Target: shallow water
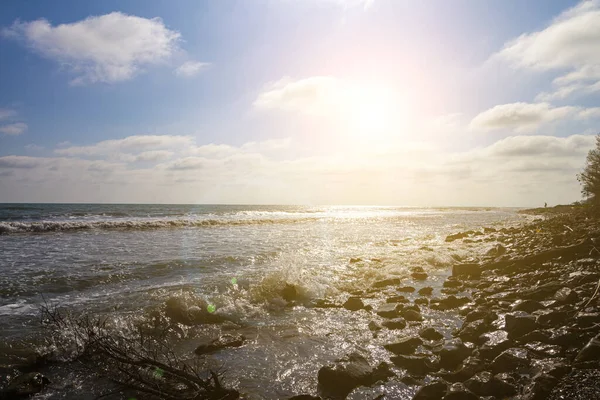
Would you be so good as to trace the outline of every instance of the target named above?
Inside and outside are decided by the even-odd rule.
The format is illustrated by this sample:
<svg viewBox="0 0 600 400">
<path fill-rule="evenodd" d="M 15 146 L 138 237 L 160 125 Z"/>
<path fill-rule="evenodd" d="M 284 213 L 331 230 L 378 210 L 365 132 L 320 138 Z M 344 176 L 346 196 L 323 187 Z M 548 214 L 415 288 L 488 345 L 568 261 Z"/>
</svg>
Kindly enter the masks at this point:
<svg viewBox="0 0 600 400">
<path fill-rule="evenodd" d="M 369 313 L 309 307 L 311 300 L 326 298 L 341 303 L 352 293 L 370 287 L 373 282 L 392 276 L 405 277 L 407 285 L 440 287 L 453 262 L 485 251 L 491 243 L 445 243 L 444 238 L 451 233 L 488 226 L 497 228 L 522 222 L 526 218 L 511 209 L 430 209 L 379 207 L 221 206 L 171 205 L 74 205 L 0 204 L 0 316 L 3 328 L 0 333 L 0 365 L 9 365 L 37 340 L 40 303 L 47 301 L 81 312 L 109 314 L 116 317 L 134 318 L 163 303 L 171 296 L 196 295 L 215 305 L 217 314 L 226 316 L 241 326 L 238 330 L 250 339 L 247 345 L 210 356 L 209 363 L 226 365 L 227 383 L 254 398 L 277 398 L 299 393 L 315 393 L 317 371 L 321 366 L 354 350 L 362 351 L 374 361 L 385 360 L 387 356 L 380 345 L 395 336 L 390 331 L 375 339 L 366 327 L 372 317 Z M 192 351 L 200 338 L 217 334 L 217 326 L 192 328 L 186 339 L 177 344 L 182 351 Z M 295 308 L 286 307 L 280 292 L 287 282 L 297 286 L 303 301 Z M 78 388 L 50 390 L 49 398 L 82 398 L 90 386 L 82 383 Z M 374 393 L 394 393 L 397 398 L 409 397 L 409 388 L 398 382 L 391 382 L 383 387 L 370 389 Z M 423 283 L 410 281 L 409 269 L 417 266 L 424 267 L 431 277 Z M 448 324 L 448 333 L 453 327 L 452 313 L 425 315 Z M 373 295 L 364 301 L 376 307 L 383 299 Z M 54 368 L 59 381 L 67 375 L 58 367 Z M 350 258 L 361 258 L 360 262 L 351 263 Z"/>
</svg>

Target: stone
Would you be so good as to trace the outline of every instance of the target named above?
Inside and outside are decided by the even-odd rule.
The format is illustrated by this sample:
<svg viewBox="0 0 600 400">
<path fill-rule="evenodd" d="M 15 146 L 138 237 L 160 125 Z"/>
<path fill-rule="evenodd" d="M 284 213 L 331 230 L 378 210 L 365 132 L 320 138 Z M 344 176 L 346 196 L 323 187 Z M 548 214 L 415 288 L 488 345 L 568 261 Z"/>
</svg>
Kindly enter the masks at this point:
<svg viewBox="0 0 600 400">
<path fill-rule="evenodd" d="M 489 249 L 486 253 L 487 256 L 493 257 L 497 257 L 505 254 L 507 251 L 506 247 L 505 247 L 501 244 L 496 244 L 496 245 Z"/>
<path fill-rule="evenodd" d="M 524 347 L 532 353 L 540 357 L 555 357 L 559 356 L 562 351 L 560 346 L 533 341 L 534 342 L 528 342 L 524 344 Z"/>
<path fill-rule="evenodd" d="M 416 337 L 405 337 L 396 341 L 396 342 L 384 345 L 385 349 L 397 355 L 406 354 L 413 354 L 417 347 L 423 344 L 423 342 L 420 338 Z"/>
<path fill-rule="evenodd" d="M 427 385 L 421 387 L 415 394 L 412 400 L 441 400 L 446 394 L 448 390 L 448 383 L 441 381 L 436 381 L 428 383 Z"/>
<path fill-rule="evenodd" d="M 351 311 L 357 311 L 365 308 L 364 304 L 360 298 L 355 296 L 353 296 L 349 298 L 348 299 L 343 305 L 344 308 Z"/>
<path fill-rule="evenodd" d="M 540 374 L 535 376 L 532 382 L 531 382 L 525 387 L 523 396 L 520 398 L 523 400 L 546 400 L 549 396 L 552 391 L 559 381 L 556 377 L 546 374 Z"/>
<path fill-rule="evenodd" d="M 220 337 L 206 343 L 202 343 L 195 349 L 194 353 L 197 355 L 202 355 L 207 354 L 221 350 L 227 348 L 239 347 L 243 345 L 245 341 L 245 337 L 242 335 L 236 335 L 224 334 L 220 336 Z"/>
<path fill-rule="evenodd" d="M 544 305 L 537 301 L 533 300 L 519 300 L 512 305 L 511 311 L 523 311 L 528 313 L 532 313 L 535 311 L 546 308 L 544 306 Z"/>
<path fill-rule="evenodd" d="M 443 287 L 448 288 L 457 288 L 462 286 L 462 282 L 455 280 L 448 279 L 443 283 Z M 450 278 L 452 278 L 451 276 Z"/>
<path fill-rule="evenodd" d="M 433 288 L 431 287 L 424 287 L 420 289 L 419 288 L 418 294 L 424 296 L 428 296 L 432 294 L 433 290 Z"/>
<path fill-rule="evenodd" d="M 432 308 L 443 311 L 458 308 L 470 302 L 469 298 L 463 297 L 458 298 L 453 295 L 449 295 L 449 296 L 438 301 L 434 308 L 432 304 Z"/>
<path fill-rule="evenodd" d="M 598 335 L 591 339 L 585 346 L 577 355 L 575 358 L 575 362 L 584 362 L 598 360 L 600 359 L 600 333 Z"/>
<path fill-rule="evenodd" d="M 471 263 L 466 263 L 462 264 L 457 264 L 453 266 L 452 273 L 452 277 L 479 277 L 481 274 L 481 267 L 479 264 Z"/>
<path fill-rule="evenodd" d="M 404 296 L 400 295 L 398 296 L 394 296 L 386 299 L 386 303 L 407 303 L 410 301 Z"/>
<path fill-rule="evenodd" d="M 428 274 L 424 272 L 414 272 L 410 275 L 416 280 L 425 280 L 428 278 Z"/>
<path fill-rule="evenodd" d="M 402 310 L 402 306 L 400 304 L 394 303 L 388 303 L 380 306 L 377 311 L 377 315 L 378 315 L 384 318 L 388 318 L 390 319 L 395 318 L 399 316 L 399 312 Z"/>
<path fill-rule="evenodd" d="M 357 263 L 362 261 L 362 259 L 357 257 L 352 257 L 354 258 L 350 258 L 349 263 Z"/>
<path fill-rule="evenodd" d="M 364 357 L 356 353 L 352 353 L 344 359 L 339 361 L 334 365 L 325 366 L 320 369 L 318 373 L 318 383 L 319 391 L 323 393 L 325 397 L 344 398 L 355 388 L 361 386 L 369 386 L 381 380 L 385 380 L 395 375 L 390 370 L 386 363 L 382 363 L 376 368 L 372 368 Z"/>
<path fill-rule="evenodd" d="M 397 289 L 399 293 L 400 292 L 407 293 L 411 293 L 415 291 L 416 289 L 414 287 L 410 286 L 405 286 Z"/>
<path fill-rule="evenodd" d="M 428 356 L 422 355 L 400 355 L 389 358 L 396 366 L 400 368 L 405 369 L 410 373 L 419 376 L 424 376 L 438 369 L 435 366 L 431 361 Z"/>
<path fill-rule="evenodd" d="M 7 385 L 0 393 L 0 398 L 7 399 L 21 399 L 28 398 L 42 391 L 46 386 L 50 384 L 50 380 L 45 376 L 38 372 L 29 372 L 15 377 L 9 381 Z"/>
<path fill-rule="evenodd" d="M 536 319 L 536 323 L 546 326 L 550 326 L 555 327 L 563 324 L 566 319 L 570 317 L 569 313 L 565 311 L 549 310 L 548 312 L 544 312 L 538 315 Z"/>
<path fill-rule="evenodd" d="M 447 394 L 443 398 L 443 400 L 479 400 L 478 396 L 473 393 L 466 388 L 462 383 L 457 382 L 451 385 Z"/>
<path fill-rule="evenodd" d="M 419 335 L 423 338 L 427 340 L 439 340 L 443 338 L 444 338 L 444 336 L 432 327 L 428 327 L 423 329 L 419 332 Z"/>
<path fill-rule="evenodd" d="M 468 237 L 469 233 L 467 232 L 459 232 L 461 233 L 452 234 L 447 236 L 445 240 L 447 242 L 451 242 L 460 239 L 464 239 L 462 238 Z"/>
<path fill-rule="evenodd" d="M 414 304 L 428 306 L 429 304 L 429 300 L 426 298 L 418 298 L 414 300 Z"/>
<path fill-rule="evenodd" d="M 370 321 L 368 325 L 369 330 L 372 331 L 378 331 L 382 329 L 382 327 L 374 321 Z"/>
<path fill-rule="evenodd" d="M 490 326 L 485 320 L 480 319 L 468 323 L 464 323 L 460 330 L 455 335 L 464 341 L 473 342 L 478 341 L 481 335 L 490 330 Z"/>
<path fill-rule="evenodd" d="M 383 287 L 399 285 L 400 284 L 402 280 L 399 278 L 389 278 L 391 279 L 387 279 L 376 282 L 373 284 L 373 288 L 383 288 Z"/>
<path fill-rule="evenodd" d="M 505 329 L 508 333 L 510 338 L 517 338 L 526 334 L 538 328 L 538 324 L 536 322 L 535 317 L 527 313 L 521 311 L 505 314 Z"/>
<path fill-rule="evenodd" d="M 459 339 L 453 339 L 446 342 L 443 346 L 439 353 L 440 358 L 439 365 L 447 370 L 451 370 L 458 366 L 464 360 L 471 355 L 472 349 L 467 346 Z"/>
<path fill-rule="evenodd" d="M 519 372 L 523 371 L 529 367 L 529 359 L 527 350 L 520 348 L 511 348 L 504 351 L 494 359 L 490 365 L 491 370 L 494 374 L 506 372 Z"/>
<path fill-rule="evenodd" d="M 562 287 L 564 288 L 559 289 L 554 296 L 554 300 L 555 298 L 559 303 L 564 304 L 569 304 L 573 305 L 574 304 L 578 301 L 579 297 L 576 291 L 573 290 L 567 287 Z"/>
<path fill-rule="evenodd" d="M 385 327 L 391 330 L 398 330 L 403 329 L 407 326 L 406 320 L 403 319 L 405 318 L 397 317 L 399 318 L 390 319 L 383 321 L 382 324 Z"/>
<path fill-rule="evenodd" d="M 496 396 L 500 398 L 503 398 L 517 394 L 517 389 L 513 385 L 494 376 L 489 371 L 484 371 L 478 373 L 464 382 L 465 387 L 467 388 L 475 394 L 479 396 Z"/>
<path fill-rule="evenodd" d="M 411 309 L 407 309 L 402 311 L 401 316 L 407 321 L 423 321 L 423 318 L 420 312 Z"/>
<path fill-rule="evenodd" d="M 479 348 L 479 353 L 481 357 L 487 360 L 491 360 L 498 356 L 501 353 L 509 348 L 513 345 L 512 341 L 508 339 L 508 333 L 502 330 L 499 330 L 487 333 L 484 333 L 480 338 L 479 342 L 484 342 Z"/>
<path fill-rule="evenodd" d="M 460 366 L 456 369 L 449 372 L 441 372 L 437 374 L 444 379 L 449 382 L 463 382 L 475 375 L 477 373 L 482 371 L 485 366 L 481 360 L 481 359 L 471 356 L 466 358 Z"/>
</svg>

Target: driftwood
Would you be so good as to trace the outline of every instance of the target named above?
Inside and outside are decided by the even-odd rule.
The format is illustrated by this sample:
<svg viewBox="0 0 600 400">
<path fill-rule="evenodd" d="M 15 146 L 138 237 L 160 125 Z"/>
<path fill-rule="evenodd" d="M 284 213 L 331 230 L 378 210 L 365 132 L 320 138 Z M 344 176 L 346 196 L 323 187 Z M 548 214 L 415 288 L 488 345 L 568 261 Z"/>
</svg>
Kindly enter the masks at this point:
<svg viewBox="0 0 600 400">
<path fill-rule="evenodd" d="M 239 392 L 224 388 L 221 383 L 221 375 L 217 372 L 204 370 L 196 357 L 194 362 L 185 361 L 177 354 L 163 337 L 150 336 L 140 329 L 127 333 L 118 333 L 108 327 L 108 319 L 92 318 L 87 316 L 77 317 L 61 312 L 55 307 L 43 306 L 42 311 L 42 322 L 49 331 L 49 336 L 57 347 L 64 352 L 70 352 L 75 359 L 92 372 L 113 382 L 120 388 L 134 390 L 146 398 L 172 400 L 230 400 L 239 398 Z M 66 332 L 73 340 L 65 341 L 63 337 Z M 104 397 L 113 393 L 109 392 L 99 397 Z"/>
</svg>

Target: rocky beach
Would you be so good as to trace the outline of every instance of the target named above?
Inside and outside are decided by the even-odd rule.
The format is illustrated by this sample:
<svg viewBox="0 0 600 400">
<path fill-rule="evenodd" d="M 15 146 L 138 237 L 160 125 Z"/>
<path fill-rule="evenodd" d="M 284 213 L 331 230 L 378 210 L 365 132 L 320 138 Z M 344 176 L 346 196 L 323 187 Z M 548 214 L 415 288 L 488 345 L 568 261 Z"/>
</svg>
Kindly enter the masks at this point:
<svg viewBox="0 0 600 400">
<path fill-rule="evenodd" d="M 224 356 L 234 359 L 250 348 L 273 346 L 261 342 L 261 330 L 218 310 L 199 295 L 171 296 L 158 306 L 146 307 L 143 317 L 130 320 L 132 329 L 115 331 L 113 322 L 98 327 L 93 319 L 67 319 L 46 309 L 45 326 L 50 328 L 44 354 L 29 355 L 7 371 L 0 399 L 53 398 L 65 392 L 68 399 L 87 391 L 109 399 L 132 398 L 248 399 L 275 398 L 300 400 L 321 399 L 511 399 L 526 400 L 591 399 L 600 397 L 599 373 L 600 334 L 600 252 L 595 242 L 600 238 L 597 215 L 590 208 L 566 206 L 522 211 L 533 218 L 530 222 L 501 227 L 483 226 L 479 229 L 451 232 L 444 240 L 445 246 L 477 246 L 484 251 L 471 255 L 454 253 L 452 267 L 433 269 L 410 266 L 405 274 L 370 281 L 368 286 L 349 289 L 335 297 L 310 297 L 300 283 L 280 281 L 275 290 L 279 307 L 275 314 L 295 318 L 296 312 L 317 313 L 323 318 L 346 318 L 343 337 L 332 332 L 323 334 L 337 344 L 337 356 L 329 362 L 312 362 L 313 379 L 291 387 L 295 395 L 254 395 L 229 381 Z M 57 363 L 56 354 L 73 353 L 72 338 L 77 337 L 77 353 L 69 358 L 93 365 L 78 376 L 96 374 L 106 389 L 84 383 L 77 389 L 64 384 L 65 378 L 48 368 Z M 358 256 L 347 259 L 348 268 L 376 268 L 386 261 Z M 176 358 L 157 352 L 158 343 L 178 343 Z M 188 377 L 190 362 L 199 362 L 207 377 Z M 43 397 L 58 379 L 63 387 L 48 397 Z M 211 376 L 209 372 L 224 367 L 225 374 Z M 139 374 L 139 370 L 160 372 L 160 376 Z M 133 375 L 126 379 L 114 371 L 128 371 Z M 305 349 L 309 361 L 311 349 Z"/>
</svg>

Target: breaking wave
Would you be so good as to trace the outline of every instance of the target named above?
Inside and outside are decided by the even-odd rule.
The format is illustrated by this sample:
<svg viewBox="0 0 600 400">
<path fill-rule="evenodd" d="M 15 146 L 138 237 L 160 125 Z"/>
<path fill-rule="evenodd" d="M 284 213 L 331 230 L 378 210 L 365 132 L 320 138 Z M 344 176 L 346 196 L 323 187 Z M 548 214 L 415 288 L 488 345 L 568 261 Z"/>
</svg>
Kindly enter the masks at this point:
<svg viewBox="0 0 600 400">
<path fill-rule="evenodd" d="M 290 224 L 314 221 L 319 218 L 309 218 L 283 219 L 196 219 L 169 219 L 133 220 L 125 219 L 121 220 L 97 221 L 48 221 L 26 222 L 8 221 L 0 222 L 0 235 L 26 233 L 64 232 L 88 230 L 107 230 L 111 229 L 130 230 L 139 230 L 173 228 L 198 227 L 223 226 L 250 225 L 275 224 Z"/>
</svg>

